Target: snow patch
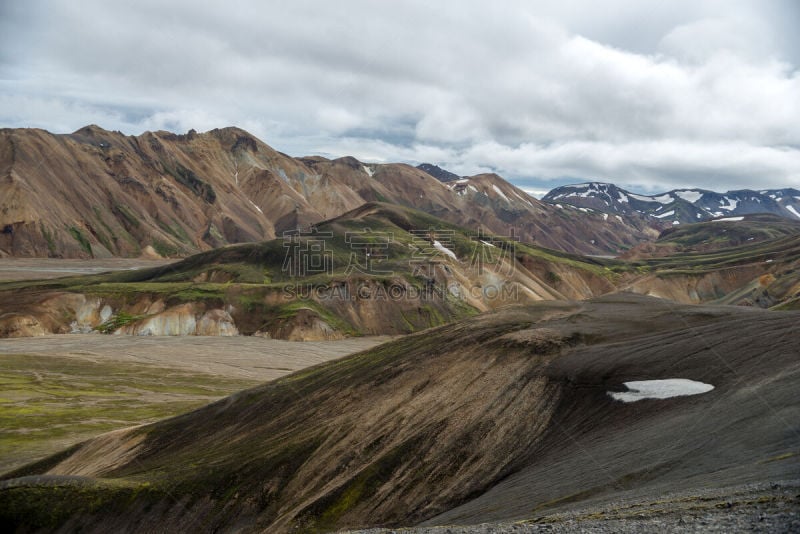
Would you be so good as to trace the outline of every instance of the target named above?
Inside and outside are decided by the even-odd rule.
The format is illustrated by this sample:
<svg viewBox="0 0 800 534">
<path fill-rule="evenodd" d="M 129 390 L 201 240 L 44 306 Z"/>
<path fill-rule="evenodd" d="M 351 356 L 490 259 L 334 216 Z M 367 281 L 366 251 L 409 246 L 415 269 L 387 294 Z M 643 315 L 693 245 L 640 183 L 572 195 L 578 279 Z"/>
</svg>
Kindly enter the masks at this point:
<svg viewBox="0 0 800 534">
<path fill-rule="evenodd" d="M 720 200 L 720 205 L 719 209 L 722 209 L 728 211 L 730 211 L 735 210 L 738 204 L 738 200 L 729 198 L 724 196 L 724 200 L 727 201 L 727 205 L 723 204 L 723 200 Z"/>
<path fill-rule="evenodd" d="M 496 184 L 492 184 L 492 187 L 496 193 L 500 196 L 508 203 L 510 203 L 510 201 L 506 195 L 498 188 Z"/>
<path fill-rule="evenodd" d="M 684 190 L 682 191 L 675 191 L 675 194 L 679 197 L 691 203 L 698 201 L 702 197 L 702 193 L 697 191 L 691 190 Z"/>
<path fill-rule="evenodd" d="M 607 213 L 603 213 L 603 220 L 606 221 L 607 221 L 608 217 L 608 214 Z"/>
<path fill-rule="evenodd" d="M 653 197 L 641 195 L 630 193 L 627 195 L 633 198 L 644 202 L 655 203 L 667 204 L 673 202 L 675 199 L 669 194 L 665 194 L 658 196 Z"/>
<path fill-rule="evenodd" d="M 794 207 L 790 205 L 786 205 L 786 209 L 792 213 L 794 215 L 799 218 L 800 218 L 800 214 Z"/>
<path fill-rule="evenodd" d="M 607 392 L 613 399 L 628 403 L 646 399 L 665 399 L 674 397 L 695 395 L 705 393 L 714 389 L 714 386 L 706 383 L 687 379 L 674 378 L 668 379 L 637 381 L 623 382 L 629 391 L 621 392 Z"/>
<path fill-rule="evenodd" d="M 675 210 L 669 210 L 669 211 L 659 214 L 655 215 L 655 217 L 659 218 L 663 218 L 671 216 L 675 214 Z"/>
<path fill-rule="evenodd" d="M 712 222 L 732 222 L 741 221 L 745 218 L 742 216 L 738 216 L 740 217 L 729 217 L 717 219 L 716 219 Z"/>
<path fill-rule="evenodd" d="M 675 225 L 679 225 L 680 223 L 680 221 L 676 220 L 671 224 Z"/>
<path fill-rule="evenodd" d="M 649 202 L 654 203 L 658 201 L 653 198 L 648 196 L 646 196 L 631 193 L 629 193 L 629 197 L 645 202 Z"/>
<path fill-rule="evenodd" d="M 368 176 L 372 177 L 374 173 L 374 171 L 367 166 L 366 165 L 362 165 L 363 169 L 368 175 Z"/>
<path fill-rule="evenodd" d="M 445 247 L 437 240 L 435 240 L 434 243 L 434 247 L 441 252 L 449 256 L 455 260 L 457 261 L 458 259 L 455 253 L 451 250 Z"/>
</svg>

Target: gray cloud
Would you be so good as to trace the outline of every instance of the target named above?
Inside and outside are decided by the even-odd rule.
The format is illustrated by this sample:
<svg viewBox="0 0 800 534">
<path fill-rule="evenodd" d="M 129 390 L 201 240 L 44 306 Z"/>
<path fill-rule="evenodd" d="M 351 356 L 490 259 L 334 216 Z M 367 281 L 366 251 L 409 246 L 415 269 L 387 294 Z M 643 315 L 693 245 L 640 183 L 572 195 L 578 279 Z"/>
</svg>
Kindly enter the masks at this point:
<svg viewBox="0 0 800 534">
<path fill-rule="evenodd" d="M 789 20 L 798 20 L 798 5 L 789 1 L 642 2 L 627 0 L 557 6 L 547 2 L 512 1 L 496 2 L 460 1 L 391 3 L 349 0 L 332 3 L 305 1 L 281 2 L 172 3 L 46 2 L 0 7 L 0 120 L 3 126 L 36 126 L 64 133 L 92 123 L 134 134 L 149 129 L 204 130 L 233 124 L 249 130 L 280 150 L 295 154 L 353 155 L 371 161 L 431 161 L 466 175 L 492 169 L 533 190 L 571 181 L 597 178 L 646 191 L 691 186 L 720 190 L 739 187 L 800 186 L 800 84 L 798 35 Z"/>
</svg>

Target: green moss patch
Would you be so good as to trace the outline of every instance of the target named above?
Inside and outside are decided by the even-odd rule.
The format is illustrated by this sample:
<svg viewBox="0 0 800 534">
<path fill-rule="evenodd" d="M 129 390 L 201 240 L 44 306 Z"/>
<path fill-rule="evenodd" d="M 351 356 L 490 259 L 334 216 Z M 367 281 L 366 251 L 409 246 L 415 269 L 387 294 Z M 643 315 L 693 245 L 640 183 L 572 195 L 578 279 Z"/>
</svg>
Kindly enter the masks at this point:
<svg viewBox="0 0 800 534">
<path fill-rule="evenodd" d="M 54 452 L 76 442 L 110 430 L 157 420 L 187 411 L 254 384 L 253 381 L 222 378 L 208 374 L 191 373 L 168 367 L 111 361 L 97 362 L 76 358 L 24 355 L 2 355 L 0 362 L 0 473 Z"/>
</svg>

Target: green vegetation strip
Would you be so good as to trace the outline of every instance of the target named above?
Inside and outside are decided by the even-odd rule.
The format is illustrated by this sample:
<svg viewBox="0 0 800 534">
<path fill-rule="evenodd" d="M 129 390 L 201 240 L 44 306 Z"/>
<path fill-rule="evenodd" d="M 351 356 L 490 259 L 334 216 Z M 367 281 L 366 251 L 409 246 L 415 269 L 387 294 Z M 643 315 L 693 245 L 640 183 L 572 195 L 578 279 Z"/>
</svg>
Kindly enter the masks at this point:
<svg viewBox="0 0 800 534">
<path fill-rule="evenodd" d="M 107 431 L 165 418 L 199 407 L 238 390 L 254 385 L 254 381 L 223 378 L 208 374 L 191 373 L 168 367 L 112 361 L 95 362 L 88 359 L 14 354 L 0 356 L 0 473 L 55 452 L 77 442 Z"/>
</svg>

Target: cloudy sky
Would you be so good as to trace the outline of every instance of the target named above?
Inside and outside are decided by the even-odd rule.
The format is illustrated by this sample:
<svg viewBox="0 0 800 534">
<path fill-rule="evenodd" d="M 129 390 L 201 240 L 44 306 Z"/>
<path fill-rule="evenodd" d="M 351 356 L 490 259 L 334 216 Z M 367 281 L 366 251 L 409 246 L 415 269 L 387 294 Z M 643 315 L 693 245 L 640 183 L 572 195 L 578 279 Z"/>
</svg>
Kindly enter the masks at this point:
<svg viewBox="0 0 800 534">
<path fill-rule="evenodd" d="M 493 170 L 530 191 L 591 179 L 613 182 L 640 192 L 654 192 L 695 185 L 715 190 L 800 186 L 800 3 L 792 0 L 703 0 L 573 2 L 440 0 L 435 2 L 362 0 L 316 1 L 68 1 L 0 3 L 0 127 L 38 127 L 68 133 L 90 123 L 131 134 L 159 128 L 179 132 L 235 125 L 248 130 L 277 149 L 295 155 L 355 156 L 365 161 L 434 162 L 463 175 Z"/>
</svg>

